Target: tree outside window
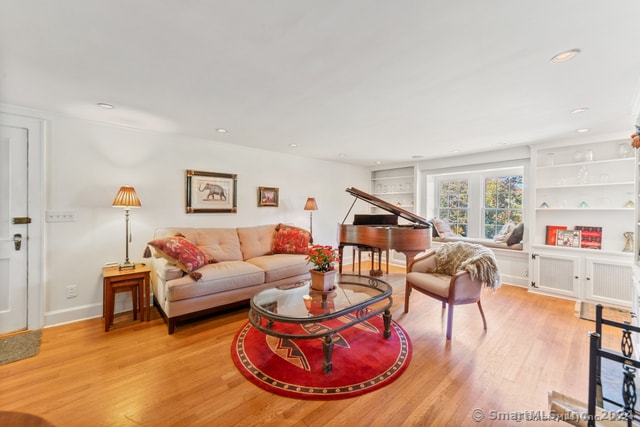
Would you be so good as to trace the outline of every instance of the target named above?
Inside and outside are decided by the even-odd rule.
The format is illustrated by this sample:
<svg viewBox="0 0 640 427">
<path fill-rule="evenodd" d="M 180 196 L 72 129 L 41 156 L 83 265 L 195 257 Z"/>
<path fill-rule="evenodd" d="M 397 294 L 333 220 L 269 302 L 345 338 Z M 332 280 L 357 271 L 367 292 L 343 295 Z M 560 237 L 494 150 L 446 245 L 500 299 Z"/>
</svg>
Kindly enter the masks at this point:
<svg viewBox="0 0 640 427">
<path fill-rule="evenodd" d="M 440 180 L 438 186 L 439 196 L 438 217 L 448 223 L 455 235 L 467 237 L 468 225 L 469 184 L 467 179 L 452 179 L 450 180 Z"/>
<path fill-rule="evenodd" d="M 501 229 L 506 224 L 511 221 L 515 224 L 522 222 L 523 192 L 523 179 L 522 175 L 508 176 L 486 177 L 484 183 L 484 237 L 492 239 Z"/>
</svg>

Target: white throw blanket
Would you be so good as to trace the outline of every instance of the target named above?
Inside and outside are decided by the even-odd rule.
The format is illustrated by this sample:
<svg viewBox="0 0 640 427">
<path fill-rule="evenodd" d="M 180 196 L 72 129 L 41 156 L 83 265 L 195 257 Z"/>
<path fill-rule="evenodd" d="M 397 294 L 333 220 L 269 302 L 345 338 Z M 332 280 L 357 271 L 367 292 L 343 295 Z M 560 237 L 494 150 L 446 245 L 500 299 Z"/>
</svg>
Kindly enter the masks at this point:
<svg viewBox="0 0 640 427">
<path fill-rule="evenodd" d="M 481 245 L 462 242 L 443 243 L 437 250 L 435 255 L 436 259 L 436 273 L 452 275 L 461 270 L 469 272 L 472 279 L 477 278 L 487 286 L 495 290 L 501 285 L 500 274 L 494 254 L 491 250 Z"/>
</svg>

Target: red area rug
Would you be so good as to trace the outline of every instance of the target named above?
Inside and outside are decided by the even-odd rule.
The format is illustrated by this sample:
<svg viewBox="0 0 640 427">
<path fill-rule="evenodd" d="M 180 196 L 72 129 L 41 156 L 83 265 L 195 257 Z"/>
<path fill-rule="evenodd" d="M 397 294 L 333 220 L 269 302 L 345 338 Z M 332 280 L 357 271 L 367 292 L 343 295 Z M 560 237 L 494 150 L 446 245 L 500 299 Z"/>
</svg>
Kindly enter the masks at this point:
<svg viewBox="0 0 640 427">
<path fill-rule="evenodd" d="M 364 394 L 388 385 L 402 374 L 410 362 L 412 349 L 410 339 L 404 330 L 395 322 L 391 321 L 391 335 L 389 339 L 383 339 L 383 322 L 381 316 L 377 316 L 367 321 L 344 330 L 334 336 L 334 345 L 332 357 L 333 368 L 331 374 L 325 374 L 322 369 L 323 352 L 321 339 L 298 340 L 282 339 L 268 336 L 254 328 L 248 323 L 239 331 L 232 343 L 232 359 L 242 374 L 255 384 L 271 392 L 284 396 L 302 399 L 326 400 L 348 398 Z M 287 325 L 299 332 L 305 330 L 299 325 Z M 330 322 L 341 322 L 341 317 Z M 307 329 L 314 325 L 304 325 Z"/>
</svg>

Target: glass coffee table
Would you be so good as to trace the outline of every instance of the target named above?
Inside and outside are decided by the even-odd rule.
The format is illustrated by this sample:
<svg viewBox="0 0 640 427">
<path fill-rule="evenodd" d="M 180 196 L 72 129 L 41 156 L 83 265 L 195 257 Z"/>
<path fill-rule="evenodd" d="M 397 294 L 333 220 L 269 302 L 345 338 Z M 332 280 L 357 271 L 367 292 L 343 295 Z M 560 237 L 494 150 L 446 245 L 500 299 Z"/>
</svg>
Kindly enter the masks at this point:
<svg viewBox="0 0 640 427">
<path fill-rule="evenodd" d="M 278 338 L 301 339 L 322 339 L 323 351 L 323 370 L 326 375 L 332 372 L 333 335 L 345 329 L 365 321 L 382 313 L 384 324 L 383 338 L 388 339 L 390 335 L 392 296 L 392 287 L 384 281 L 374 277 L 343 274 L 337 274 L 334 288 L 327 292 L 316 291 L 310 288 L 310 280 L 305 280 L 264 290 L 253 296 L 250 302 L 249 321 L 255 328 L 264 333 Z M 291 324 L 303 325 L 304 333 L 294 333 L 287 331 L 286 326 Z M 328 326 L 322 323 L 340 317 L 342 321 L 339 326 Z"/>
</svg>

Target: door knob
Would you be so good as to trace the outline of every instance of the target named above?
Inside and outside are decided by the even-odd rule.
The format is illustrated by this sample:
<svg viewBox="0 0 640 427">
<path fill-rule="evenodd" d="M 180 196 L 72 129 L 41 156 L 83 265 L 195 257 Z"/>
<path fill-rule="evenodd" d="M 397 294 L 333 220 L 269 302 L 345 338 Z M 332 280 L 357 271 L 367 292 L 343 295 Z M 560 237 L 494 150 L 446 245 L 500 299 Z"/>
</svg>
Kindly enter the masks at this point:
<svg viewBox="0 0 640 427">
<path fill-rule="evenodd" d="M 22 236 L 21 234 L 14 234 L 13 240 L 14 242 L 16 252 L 17 250 L 18 252 L 21 248 Z"/>
</svg>

